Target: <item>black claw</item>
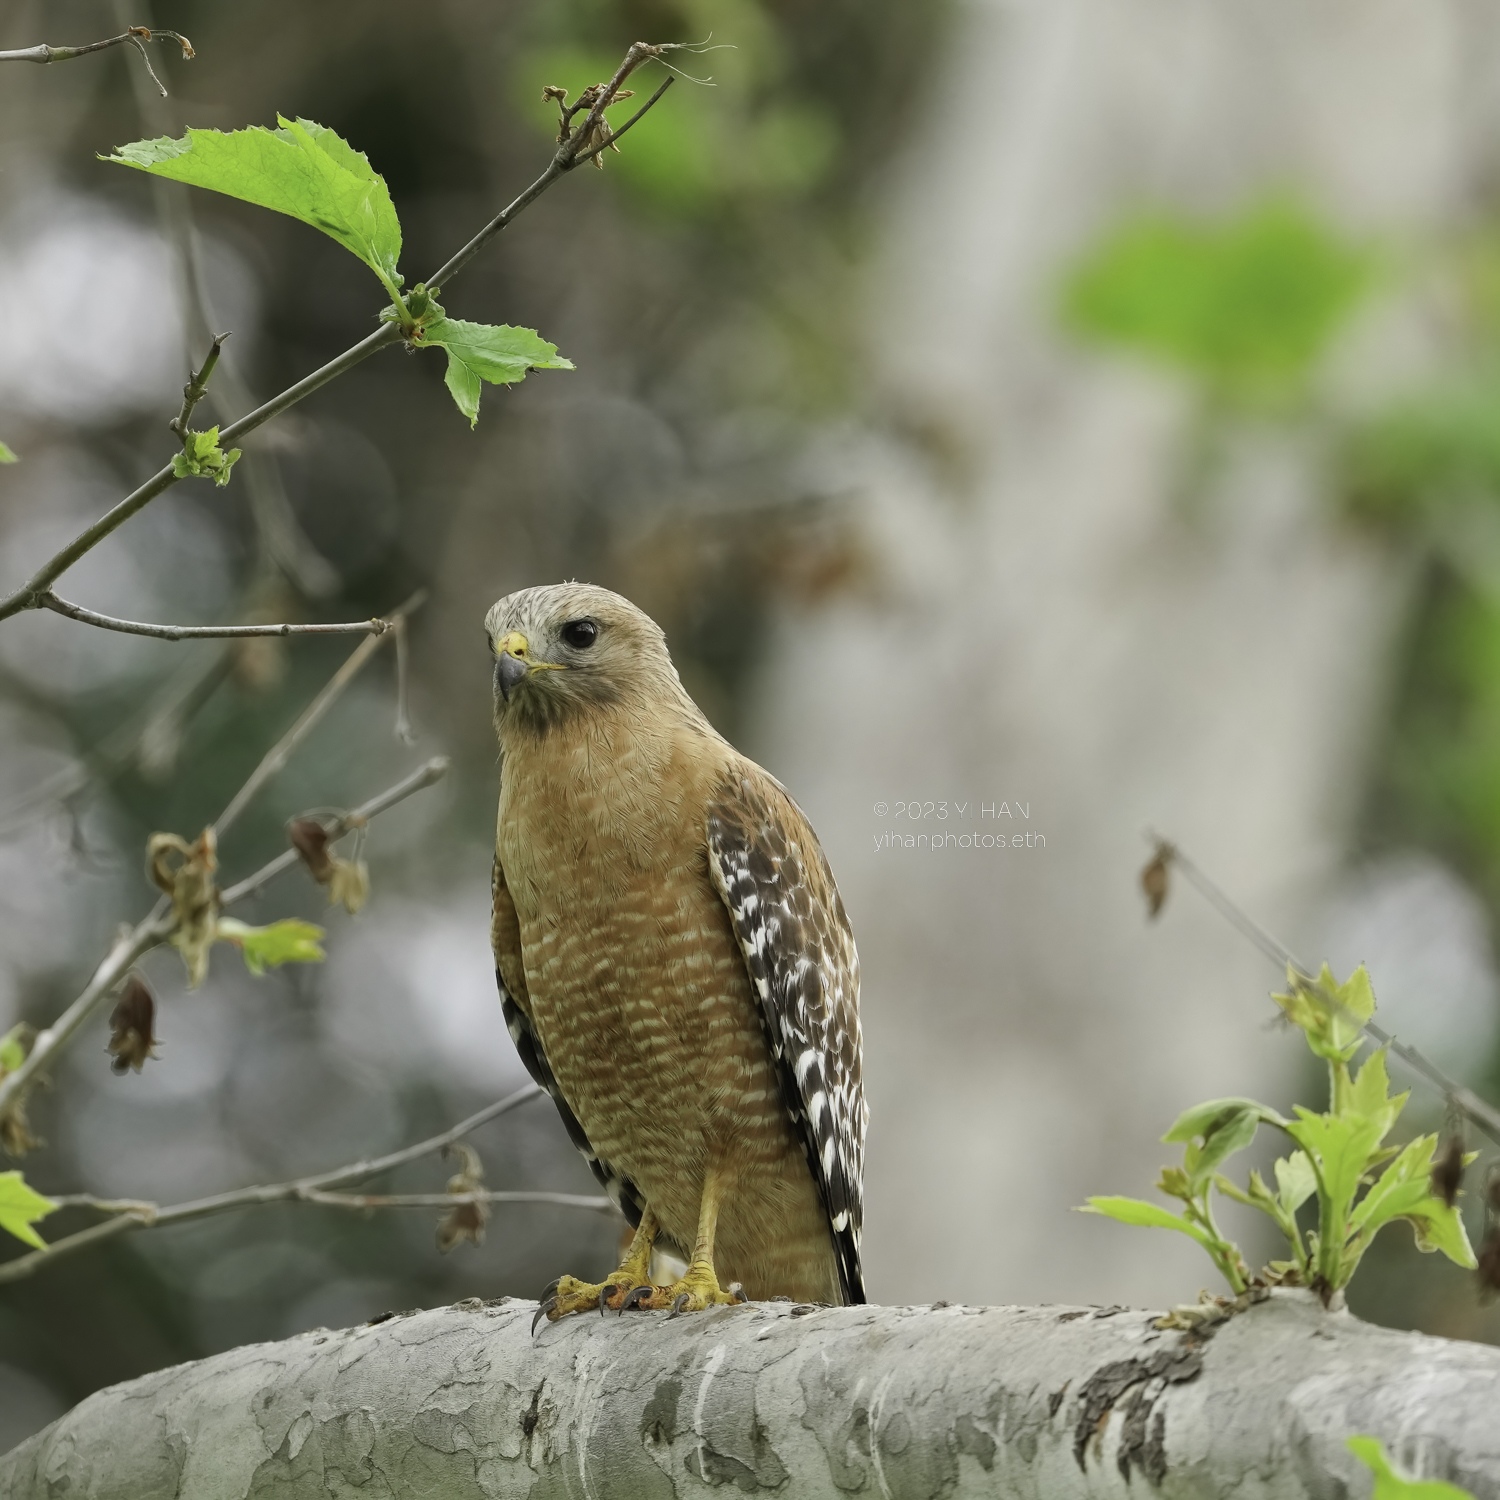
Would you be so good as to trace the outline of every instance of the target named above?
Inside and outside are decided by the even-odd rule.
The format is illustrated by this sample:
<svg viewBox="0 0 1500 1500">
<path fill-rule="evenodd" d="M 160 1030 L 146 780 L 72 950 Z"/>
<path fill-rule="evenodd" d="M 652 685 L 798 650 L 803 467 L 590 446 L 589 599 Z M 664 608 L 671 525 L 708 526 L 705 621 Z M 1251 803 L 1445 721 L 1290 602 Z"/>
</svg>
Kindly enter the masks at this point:
<svg viewBox="0 0 1500 1500">
<path fill-rule="evenodd" d="M 727 1289 L 737 1303 L 746 1303 L 749 1299 L 741 1283 L 736 1282 L 732 1282 Z"/>
<path fill-rule="evenodd" d="M 554 1295 L 558 1291 L 562 1277 L 559 1277 L 554 1279 L 545 1286 L 541 1293 L 541 1299 L 544 1300 Z"/>
<path fill-rule="evenodd" d="M 632 1288 L 624 1297 L 619 1311 L 622 1316 L 625 1311 L 634 1309 L 651 1297 L 654 1291 L 654 1287 L 648 1284 Z"/>
<path fill-rule="evenodd" d="M 603 1285 L 600 1289 L 598 1300 L 598 1306 L 602 1318 L 608 1307 L 608 1298 L 610 1290 L 609 1285 Z"/>
<path fill-rule="evenodd" d="M 548 1297 L 539 1304 L 531 1326 L 531 1332 L 534 1337 L 539 1322 L 557 1307 L 557 1299 L 554 1295 Z"/>
<path fill-rule="evenodd" d="M 686 1308 L 691 1299 L 689 1293 L 683 1292 L 674 1299 L 667 1319 L 674 1318 Z"/>
</svg>

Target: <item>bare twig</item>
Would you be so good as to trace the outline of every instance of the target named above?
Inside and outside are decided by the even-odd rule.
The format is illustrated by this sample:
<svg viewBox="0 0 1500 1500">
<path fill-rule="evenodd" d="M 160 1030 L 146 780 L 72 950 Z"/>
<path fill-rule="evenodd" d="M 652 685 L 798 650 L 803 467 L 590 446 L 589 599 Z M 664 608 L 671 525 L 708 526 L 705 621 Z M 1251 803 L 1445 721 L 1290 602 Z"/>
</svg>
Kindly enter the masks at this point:
<svg viewBox="0 0 1500 1500">
<path fill-rule="evenodd" d="M 183 392 L 183 404 L 178 416 L 168 423 L 169 429 L 176 433 L 182 443 L 186 445 L 190 419 L 194 409 L 207 393 L 209 380 L 219 359 L 223 343 L 231 334 L 226 332 L 214 335 L 211 348 L 199 370 L 193 373 Z"/>
<path fill-rule="evenodd" d="M 383 642 L 388 630 L 370 636 L 360 644 L 286 733 L 267 753 L 213 825 L 219 836 L 233 823 L 263 785 L 284 766 L 291 753 L 319 721 Z M 419 606 L 425 597 L 425 591 L 420 591 L 386 618 L 389 622 L 406 616 Z"/>
<path fill-rule="evenodd" d="M 626 77 L 645 62 L 658 57 L 665 47 L 637 42 L 631 45 L 620 67 L 591 109 L 583 124 L 561 143 L 545 172 L 498 214 L 456 254 L 428 279 L 426 284 L 436 295 L 485 245 L 560 177 L 598 152 L 592 151 L 586 156 L 580 156 L 580 146 L 615 99 L 616 92 Z M 664 84 L 628 124 L 632 125 L 653 106 L 666 90 Z"/>
<path fill-rule="evenodd" d="M 146 918 L 120 936 L 82 993 L 52 1025 L 38 1034 L 31 1050 L 19 1068 L 0 1079 L 0 1118 L 21 1097 L 108 998 L 140 958 L 169 939 L 176 923 L 164 899 Z M 345 830 L 358 826 L 442 777 L 448 764 L 440 757 L 340 820 Z M 220 896 L 221 908 L 254 892 L 296 861 L 295 851 L 286 852 Z"/>
<path fill-rule="evenodd" d="M 28 609 L 45 607 L 42 596 L 60 576 L 116 529 L 179 479 L 170 464 L 158 471 L 42 566 L 25 584 L 0 600 L 0 621 Z M 579 142 L 601 115 L 624 77 L 644 62 L 667 49 L 637 42 L 629 49 L 624 62 L 579 131 L 560 147 L 545 172 L 427 281 L 435 292 L 472 260 L 484 244 L 577 163 Z M 403 335 L 398 323 L 386 322 L 359 343 L 220 432 L 220 445 L 229 446 L 378 351 L 401 342 Z M 646 108 L 662 95 L 660 89 Z"/>
<path fill-rule="evenodd" d="M 619 1213 L 617 1206 L 607 1197 L 535 1190 L 493 1191 L 478 1191 L 462 1193 L 421 1193 L 386 1195 L 358 1195 L 309 1191 L 298 1200 L 321 1205 L 367 1211 L 386 1208 L 447 1208 L 471 1204 L 524 1203 L 548 1204 L 610 1214 Z"/>
<path fill-rule="evenodd" d="M 144 46 L 145 41 L 173 40 L 179 44 L 184 60 L 191 60 L 195 55 L 193 47 L 186 37 L 174 31 L 132 26 L 120 35 L 77 47 L 57 47 L 41 44 L 28 48 L 0 52 L 0 62 L 26 62 L 48 64 L 66 61 L 124 44 L 133 45 L 141 55 L 147 71 L 163 98 L 167 96 L 167 90 L 156 75 Z"/>
<path fill-rule="evenodd" d="M 126 620 L 101 614 L 65 600 L 48 589 L 37 597 L 42 607 L 84 624 L 112 631 L 172 641 L 184 640 L 309 635 L 339 635 L 362 634 L 379 636 L 394 628 L 390 620 L 378 617 L 363 621 L 330 623 L 280 623 L 202 626 L 172 626 Z"/>
<path fill-rule="evenodd" d="M 440 1150 L 544 1092 L 533 1083 L 490 1105 L 438 1135 L 379 1158 L 366 1159 L 324 1173 L 279 1184 L 252 1186 L 164 1208 L 140 1202 L 114 1204 L 82 1195 L 56 1201 L 74 1206 L 97 1207 L 117 1216 L 0 1264 L 0 1282 L 19 1280 L 54 1259 L 138 1227 L 157 1227 L 206 1217 L 233 1209 L 283 1202 L 328 1203 L 343 1207 L 366 1207 L 358 1199 L 348 1202 L 329 1190 L 387 1171 Z M 601 1202 L 613 1208 L 609 1202 L 569 1194 L 487 1194 L 496 1201 L 560 1202 L 565 1206 L 597 1209 Z M 471 1195 L 434 1194 L 435 1206 L 450 1206 Z"/>
<path fill-rule="evenodd" d="M 1297 984 L 1340 1013 L 1376 1045 L 1386 1046 L 1420 1077 L 1443 1094 L 1450 1107 L 1459 1111 L 1495 1143 L 1500 1145 L 1500 1111 L 1432 1063 L 1419 1050 L 1401 1040 L 1374 1021 L 1362 1022 L 1321 985 L 1310 969 L 1299 961 L 1289 949 L 1245 912 L 1177 845 L 1148 834 L 1163 857 L 1227 920 L 1284 972 L 1291 971 Z"/>
</svg>

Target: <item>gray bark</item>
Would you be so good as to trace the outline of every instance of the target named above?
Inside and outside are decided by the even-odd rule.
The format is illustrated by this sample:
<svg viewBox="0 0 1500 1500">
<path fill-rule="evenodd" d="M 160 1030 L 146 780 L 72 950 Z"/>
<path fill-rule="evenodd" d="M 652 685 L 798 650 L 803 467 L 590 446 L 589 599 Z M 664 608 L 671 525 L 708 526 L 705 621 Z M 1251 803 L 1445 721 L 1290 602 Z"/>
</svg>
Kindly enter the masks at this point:
<svg viewBox="0 0 1500 1500">
<path fill-rule="evenodd" d="M 246 1347 L 101 1391 L 0 1461 L 0 1500 L 285 1497 L 674 1497 L 724 1485 L 790 1495 L 1067 1497 L 1126 1495 L 1277 1497 L 1369 1495 L 1370 1477 L 1343 1447 L 1349 1434 L 1375 1434 L 1411 1471 L 1461 1484 L 1482 1500 L 1500 1496 L 1500 1428 L 1494 1420 L 1500 1349 L 1377 1328 L 1323 1309 L 1304 1293 L 1281 1293 L 1203 1335 L 1155 1330 L 1151 1313 L 1121 1309 L 968 1306 L 823 1308 L 761 1303 L 689 1316 L 574 1317 L 529 1333 L 534 1304 L 505 1299 L 400 1315 L 381 1324 Z"/>
</svg>

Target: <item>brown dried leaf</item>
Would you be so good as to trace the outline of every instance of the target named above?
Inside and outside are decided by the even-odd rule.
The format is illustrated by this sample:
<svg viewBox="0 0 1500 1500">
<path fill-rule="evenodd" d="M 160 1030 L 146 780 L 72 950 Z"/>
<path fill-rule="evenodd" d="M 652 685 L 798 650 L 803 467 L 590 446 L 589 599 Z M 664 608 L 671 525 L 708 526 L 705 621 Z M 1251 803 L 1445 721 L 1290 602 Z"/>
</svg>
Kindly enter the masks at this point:
<svg viewBox="0 0 1500 1500">
<path fill-rule="evenodd" d="M 330 904 L 342 904 L 348 913 L 352 915 L 358 912 L 369 897 L 369 879 L 367 866 L 363 860 L 347 861 L 335 856 L 332 861 L 333 869 L 328 885 Z"/>
<path fill-rule="evenodd" d="M 215 940 L 218 910 L 216 835 L 210 826 L 191 845 L 174 833 L 153 833 L 147 844 L 147 873 L 157 886 L 171 896 L 177 927 L 169 941 L 180 951 L 188 971 L 190 988 L 196 988 L 207 975 L 210 950 Z"/>
<path fill-rule="evenodd" d="M 26 1110 L 26 1093 L 24 1092 L 12 1102 L 0 1118 L 0 1147 L 8 1156 L 19 1159 L 43 1142 L 30 1133 Z"/>
<path fill-rule="evenodd" d="M 1447 1207 L 1452 1208 L 1463 1182 L 1465 1166 L 1465 1143 L 1461 1134 L 1455 1132 L 1446 1137 L 1440 1146 L 1432 1164 L 1430 1186 L 1433 1196 L 1441 1198 Z"/>
<path fill-rule="evenodd" d="M 140 977 L 131 975 L 111 1015 L 110 1021 L 112 1032 L 107 1050 L 112 1056 L 111 1068 L 118 1076 L 130 1070 L 141 1071 L 146 1060 L 156 1057 L 156 1040 L 154 1035 L 155 1003 L 152 993 Z"/>
<path fill-rule="evenodd" d="M 560 104 L 566 104 L 567 90 L 563 87 L 552 85 L 545 85 L 542 92 L 542 101 L 546 102 L 555 100 Z"/>
<path fill-rule="evenodd" d="M 321 823 L 311 817 L 292 820 L 288 827 L 290 841 L 314 879 L 320 884 L 327 885 L 333 876 L 333 860 L 329 853 L 329 833 Z"/>
<path fill-rule="evenodd" d="M 1169 893 L 1169 871 L 1171 862 L 1175 855 L 1175 848 L 1170 843 L 1162 842 L 1157 845 L 1153 857 L 1141 872 L 1140 883 L 1147 900 L 1149 917 L 1155 919 L 1162 909 Z"/>
<path fill-rule="evenodd" d="M 466 1239 L 477 1246 L 483 1242 L 485 1225 L 489 1215 L 488 1205 L 476 1202 L 457 1203 L 442 1216 L 437 1227 L 437 1245 L 445 1254 Z M 454 1154 L 461 1158 L 462 1168 L 448 1180 L 447 1191 L 454 1194 L 476 1193 L 482 1189 L 484 1172 L 481 1159 L 476 1151 L 466 1143 L 458 1142 L 445 1148 L 444 1155 Z"/>
</svg>

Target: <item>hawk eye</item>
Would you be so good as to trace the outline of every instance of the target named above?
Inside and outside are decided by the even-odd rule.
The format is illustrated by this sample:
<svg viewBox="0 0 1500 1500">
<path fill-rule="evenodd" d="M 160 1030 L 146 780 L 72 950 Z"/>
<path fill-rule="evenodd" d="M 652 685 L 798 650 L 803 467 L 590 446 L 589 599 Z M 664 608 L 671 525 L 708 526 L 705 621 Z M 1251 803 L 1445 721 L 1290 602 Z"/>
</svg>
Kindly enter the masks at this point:
<svg viewBox="0 0 1500 1500">
<path fill-rule="evenodd" d="M 581 650 L 591 647 L 598 636 L 598 627 L 592 620 L 580 619 L 567 622 L 562 628 L 561 635 L 564 642 L 571 647 Z"/>
</svg>

